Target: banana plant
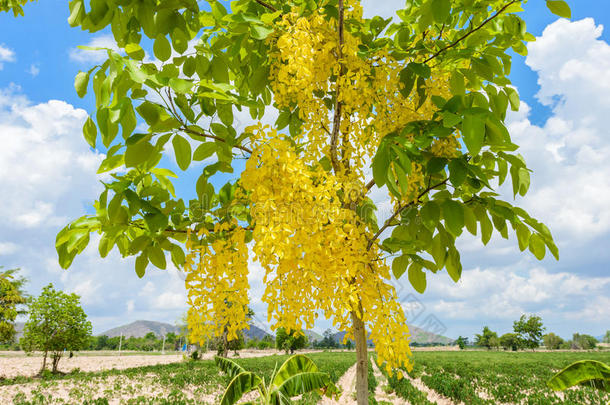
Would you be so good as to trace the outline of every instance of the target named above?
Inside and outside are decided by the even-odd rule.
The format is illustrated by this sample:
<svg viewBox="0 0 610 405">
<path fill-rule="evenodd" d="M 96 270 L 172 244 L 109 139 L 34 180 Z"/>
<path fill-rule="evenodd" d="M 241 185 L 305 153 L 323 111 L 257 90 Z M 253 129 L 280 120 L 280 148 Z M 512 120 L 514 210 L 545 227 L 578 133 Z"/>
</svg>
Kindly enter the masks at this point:
<svg viewBox="0 0 610 405">
<path fill-rule="evenodd" d="M 574 363 L 566 367 L 551 378 L 547 383 L 550 388 L 557 391 L 566 389 L 578 384 L 585 385 L 589 385 L 604 391 L 610 392 L 610 367 L 602 362 L 591 360 L 582 360 Z"/>
<path fill-rule="evenodd" d="M 317 391 L 329 397 L 336 397 L 340 392 L 331 380 L 327 373 L 320 372 L 314 362 L 304 355 L 294 355 L 287 359 L 278 369 L 277 365 L 267 385 L 265 378 L 248 371 L 232 360 L 216 356 L 215 361 L 218 367 L 232 379 L 224 392 L 220 405 L 232 405 L 236 403 L 246 394 L 257 390 L 259 395 L 256 402 L 252 401 L 246 404 L 273 405 L 284 405 L 291 404 L 291 398 L 308 392 Z"/>
</svg>

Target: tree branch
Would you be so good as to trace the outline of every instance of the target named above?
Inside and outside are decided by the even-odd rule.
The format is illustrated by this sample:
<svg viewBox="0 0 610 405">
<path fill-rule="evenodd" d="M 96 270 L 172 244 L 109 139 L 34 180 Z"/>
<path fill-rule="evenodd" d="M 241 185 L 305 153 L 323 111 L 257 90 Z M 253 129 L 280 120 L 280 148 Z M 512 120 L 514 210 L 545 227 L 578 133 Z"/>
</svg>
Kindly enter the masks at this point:
<svg viewBox="0 0 610 405">
<path fill-rule="evenodd" d="M 376 180 L 372 179 L 365 185 L 365 187 L 368 193 L 369 190 L 370 192 L 370 189 L 375 185 L 375 181 Z"/>
<path fill-rule="evenodd" d="M 276 8 L 269 4 L 261 0 L 255 0 L 258 4 L 274 12 L 278 11 L 277 10 Z"/>
<path fill-rule="evenodd" d="M 400 207 L 393 213 L 391 217 L 387 219 L 382 227 L 378 231 L 369 241 L 367 247 L 367 251 L 371 248 L 374 242 L 391 224 L 394 219 L 402 212 L 407 208 L 415 205 L 421 202 L 419 199 L 431 191 L 446 184 L 450 180 L 447 178 L 439 183 L 433 186 L 428 187 L 418 195 L 417 199 L 411 202 Z"/>
<path fill-rule="evenodd" d="M 342 49 L 344 41 L 344 33 L 343 29 L 344 17 L 344 4 L 343 0 L 339 0 L 338 5 L 338 11 L 339 15 L 338 20 L 338 32 L 339 36 L 338 59 L 341 64 L 341 69 L 337 78 L 336 85 L 337 85 L 335 99 L 335 111 L 333 121 L 333 130 L 331 134 L 330 156 L 332 165 L 336 174 L 339 170 L 339 165 L 337 159 L 337 145 L 340 129 L 342 110 L 342 104 L 339 100 L 340 91 L 339 88 L 339 80 L 343 73 L 343 66 L 341 60 L 343 58 Z"/>
<path fill-rule="evenodd" d="M 431 56 L 422 63 L 427 63 L 438 56 L 442 53 L 449 49 L 454 47 L 462 41 L 483 27 L 488 23 L 497 17 L 506 9 L 513 4 L 517 2 L 517 0 L 513 0 L 504 6 L 493 15 L 485 20 L 478 26 L 465 34 L 454 42 L 447 46 L 441 49 Z"/>
<path fill-rule="evenodd" d="M 180 128 L 180 130 L 192 135 L 196 136 L 200 136 L 206 138 L 226 143 L 226 140 L 214 135 L 193 130 L 185 126 L 184 126 Z M 232 145 L 232 147 L 243 151 L 247 153 L 252 154 L 253 152 L 252 150 L 244 146 L 240 145 Z"/>
</svg>

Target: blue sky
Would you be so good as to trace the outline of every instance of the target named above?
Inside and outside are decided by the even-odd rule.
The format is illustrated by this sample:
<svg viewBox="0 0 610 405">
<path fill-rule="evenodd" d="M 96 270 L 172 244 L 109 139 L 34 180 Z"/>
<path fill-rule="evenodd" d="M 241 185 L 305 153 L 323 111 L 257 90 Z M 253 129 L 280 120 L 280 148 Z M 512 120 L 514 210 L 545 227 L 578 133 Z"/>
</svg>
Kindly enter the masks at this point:
<svg viewBox="0 0 610 405">
<path fill-rule="evenodd" d="M 511 132 L 534 171 L 531 190 L 527 198 L 517 201 L 550 226 L 560 247 L 560 262 L 549 259 L 537 263 L 529 254 L 519 254 L 515 241 L 492 240 L 486 249 L 474 239 L 460 240 L 465 272 L 458 286 L 445 275 L 429 275 L 428 290 L 423 296 L 413 292 L 408 285 L 397 284 L 412 324 L 432 327 L 448 336 L 471 336 L 486 324 L 502 333 L 509 331 L 513 321 L 523 312 L 540 314 L 549 330 L 568 338 L 574 331 L 600 335 L 610 328 L 610 278 L 609 266 L 610 220 L 610 155 L 604 121 L 610 110 L 610 29 L 610 5 L 600 0 L 571 1 L 573 20 L 559 20 L 551 14 L 542 0 L 529 0 L 524 16 L 529 30 L 541 40 L 531 46 L 528 59 L 515 55 L 511 78 L 525 102 L 520 112 L 508 116 Z M 183 282 L 177 270 L 149 272 L 142 281 L 135 276 L 132 262 L 112 253 L 105 261 L 98 257 L 94 246 L 83 254 L 67 272 L 58 268 L 54 247 L 54 235 L 68 220 L 81 216 L 100 191 L 95 171 L 104 151 L 90 151 L 79 132 L 88 111 L 92 111 L 93 97 L 78 98 L 72 86 L 75 73 L 95 65 L 97 56 L 76 49 L 77 44 L 110 45 L 107 33 L 90 34 L 67 26 L 67 5 L 58 7 L 57 2 L 43 1 L 25 6 L 26 17 L 16 19 L 7 13 L 0 16 L 0 157 L 0 264 L 8 268 L 21 267 L 30 280 L 28 291 L 36 295 L 45 284 L 53 281 L 59 288 L 80 293 L 96 332 L 138 319 L 174 322 L 185 310 Z M 388 16 L 404 2 L 364 0 L 366 12 Z M 260 303 L 261 269 L 252 265 L 253 307 L 263 320 L 264 306 Z M 196 168 L 182 177 L 176 189 L 187 200 L 192 194 Z M 329 324 L 321 321 L 316 328 L 322 331 Z M 165 165 L 179 171 L 169 158 Z M 383 193 L 377 189 L 378 199 L 383 206 Z M 248 118 L 240 114 L 243 126 Z"/>
</svg>

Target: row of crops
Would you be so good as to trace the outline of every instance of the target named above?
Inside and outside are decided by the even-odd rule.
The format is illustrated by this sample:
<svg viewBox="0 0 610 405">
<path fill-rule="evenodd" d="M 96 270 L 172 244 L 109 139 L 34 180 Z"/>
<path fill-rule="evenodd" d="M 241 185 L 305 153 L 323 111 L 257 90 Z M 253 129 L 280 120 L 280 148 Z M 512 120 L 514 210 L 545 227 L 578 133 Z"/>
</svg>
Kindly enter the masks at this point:
<svg viewBox="0 0 610 405">
<path fill-rule="evenodd" d="M 103 405 L 109 403 L 177 405 L 196 404 L 216 404 L 223 389 L 229 382 L 227 377 L 221 373 L 212 360 L 202 360 L 134 368 L 123 370 L 113 370 L 91 373 L 74 372 L 66 375 L 50 376 L 43 380 L 27 378 L 0 381 L 0 403 L 12 403 L 20 405 L 73 404 Z M 332 380 L 336 382 L 356 361 L 354 353 L 315 353 L 309 355 L 322 371 L 329 373 Z M 263 376 L 271 375 L 275 367 L 281 365 L 288 356 L 276 356 L 236 359 L 244 368 Z M 304 396 L 294 404 L 303 405 L 316 404 L 320 399 L 319 395 L 313 393 Z"/>
<path fill-rule="evenodd" d="M 610 394 L 585 386 L 557 394 L 546 387 L 546 381 L 557 371 L 577 360 L 594 359 L 610 364 L 610 352 L 564 352 L 544 353 L 522 352 L 465 352 L 414 352 L 415 366 L 408 378 L 387 377 L 387 389 L 414 405 L 432 405 L 425 391 L 430 390 L 457 403 L 472 404 L 512 404 L 535 405 L 559 404 L 578 405 L 610 405 Z M 0 403 L 33 404 L 80 404 L 101 405 L 109 403 L 144 404 L 216 404 L 229 379 L 220 372 L 213 361 L 190 361 L 179 363 L 91 373 L 75 372 L 67 375 L 51 376 L 42 380 L 21 378 L 0 381 Z M 328 373 L 335 383 L 355 362 L 355 353 L 325 352 L 308 354 L 321 370 Z M 288 356 L 276 356 L 236 359 L 244 368 L 263 376 L 269 376 Z M 319 394 L 311 393 L 294 402 L 299 405 L 313 405 L 320 400 Z M 374 393 L 377 382 L 371 370 L 369 374 L 370 393 L 369 403 L 376 404 Z"/>
<path fill-rule="evenodd" d="M 409 374 L 412 379 L 418 379 L 429 388 L 437 393 L 454 401 L 471 405 L 504 404 L 547 405 L 558 404 L 581 405 L 585 404 L 598 405 L 610 405 L 610 394 L 591 387 L 583 386 L 560 393 L 553 392 L 545 385 L 555 372 L 576 361 L 586 359 L 592 359 L 610 363 L 610 353 L 596 352 L 581 353 L 569 352 L 542 353 L 526 352 L 468 352 L 415 352 L 415 367 Z M 431 403 L 425 394 L 413 385 L 413 380 L 390 377 L 387 382 L 397 395 L 408 400 L 412 403 L 426 405 Z"/>
</svg>

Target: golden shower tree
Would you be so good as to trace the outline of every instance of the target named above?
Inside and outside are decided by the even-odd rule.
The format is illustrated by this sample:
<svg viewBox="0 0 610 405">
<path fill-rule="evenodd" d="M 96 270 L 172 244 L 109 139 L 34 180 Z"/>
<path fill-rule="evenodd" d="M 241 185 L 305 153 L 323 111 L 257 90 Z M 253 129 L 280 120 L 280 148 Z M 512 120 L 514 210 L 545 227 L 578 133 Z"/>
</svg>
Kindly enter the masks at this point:
<svg viewBox="0 0 610 405">
<path fill-rule="evenodd" d="M 81 97 L 91 88 L 95 95 L 95 111 L 82 128 L 85 139 L 93 149 L 101 142 L 106 153 L 98 172 L 112 174 L 94 205 L 96 212 L 72 222 L 58 234 L 56 244 L 61 266 L 67 268 L 88 244 L 91 232 L 100 233 L 99 252 L 103 258 L 115 247 L 124 256 L 136 256 L 135 271 L 142 278 L 149 263 L 164 270 L 168 253 L 173 263 L 186 269 L 190 308 L 188 318 L 193 335 L 201 339 L 224 334 L 229 340 L 247 325 L 249 253 L 264 269 L 269 323 L 292 331 L 311 327 L 321 313 L 357 343 L 357 403 L 367 403 L 366 337 L 374 340 L 378 359 L 391 372 L 410 367 L 407 322 L 389 278 L 406 276 L 416 290 L 423 293 L 429 275 L 445 269 L 455 282 L 461 277 L 460 255 L 454 242 L 466 230 L 487 244 L 494 229 L 505 238 L 516 232 L 520 250 L 528 249 L 541 260 L 547 249 L 557 258 L 557 249 L 547 228 L 493 191 L 510 176 L 514 195 L 526 195 L 531 175 L 503 123 L 509 107 L 516 111 L 520 98 L 508 79 L 511 66 L 510 49 L 523 56 L 528 51 L 524 43 L 534 39 L 519 16 L 524 0 L 408 0 L 395 19 L 365 18 L 357 0 L 237 0 L 230 3 L 230 13 L 219 1 L 169 0 L 71 0 L 69 23 L 92 33 L 109 27 L 121 52 L 109 51 L 107 61 L 77 75 L 74 88 Z M 200 172 L 194 186 L 197 198 L 187 202 L 177 196 L 171 178 L 178 176 L 162 165 L 164 155 L 174 155 L 180 169 Z M 378 223 L 371 191 L 380 190 L 392 201 L 393 213 Z M 546 1 L 553 13 L 569 18 L 569 7 L 561 0 Z M 210 181 L 219 173 L 234 173 L 234 180 L 216 190 Z M 0 1 L 0 11 L 12 10 L 17 16 L 26 0 Z M 234 123 L 236 112 L 249 112 L 251 124 L 244 129 Z M 275 122 L 261 122 L 269 109 L 279 113 Z M 148 124 L 145 132 L 135 131 L 141 122 Z"/>
</svg>

